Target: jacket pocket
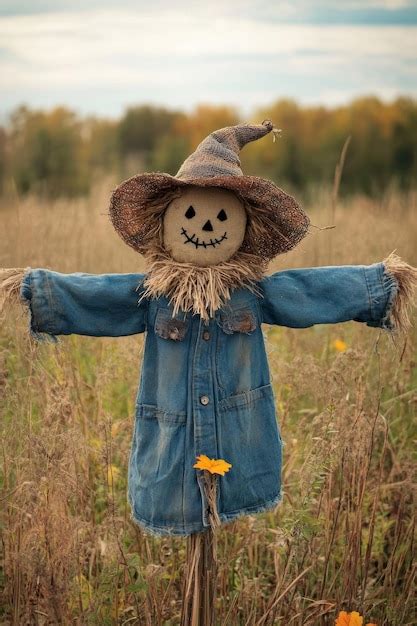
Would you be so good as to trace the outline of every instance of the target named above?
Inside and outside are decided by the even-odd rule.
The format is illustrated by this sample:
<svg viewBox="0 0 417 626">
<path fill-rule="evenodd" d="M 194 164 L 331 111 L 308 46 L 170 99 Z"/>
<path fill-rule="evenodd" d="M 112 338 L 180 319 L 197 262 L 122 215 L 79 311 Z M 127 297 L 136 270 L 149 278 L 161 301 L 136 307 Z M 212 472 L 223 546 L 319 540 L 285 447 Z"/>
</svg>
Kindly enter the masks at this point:
<svg viewBox="0 0 417 626">
<path fill-rule="evenodd" d="M 282 460 L 282 450 L 280 432 L 276 414 L 274 396 L 271 385 L 267 385 L 227 398 L 219 402 L 219 420 L 218 418 L 220 456 L 232 464 L 232 469 L 221 487 L 222 511 L 232 511 L 274 499 L 279 494 Z"/>
<path fill-rule="evenodd" d="M 185 413 L 170 413 L 155 406 L 141 404 L 137 405 L 135 427 L 130 464 L 130 472 L 134 483 L 143 488 L 151 488 L 158 484 L 163 484 L 167 491 L 181 480 L 184 462 L 185 427 L 186 417 Z"/>
<path fill-rule="evenodd" d="M 248 307 L 244 307 L 244 308 L 221 311 L 217 320 L 217 322 L 223 332 L 229 335 L 239 332 L 240 333 L 251 334 L 257 329 L 257 319 L 252 309 Z"/>
<path fill-rule="evenodd" d="M 155 321 L 155 332 L 160 338 L 176 341 L 183 341 L 186 335 L 188 328 L 188 320 L 177 317 L 172 317 L 171 311 L 168 309 L 159 308 L 156 314 Z"/>
</svg>

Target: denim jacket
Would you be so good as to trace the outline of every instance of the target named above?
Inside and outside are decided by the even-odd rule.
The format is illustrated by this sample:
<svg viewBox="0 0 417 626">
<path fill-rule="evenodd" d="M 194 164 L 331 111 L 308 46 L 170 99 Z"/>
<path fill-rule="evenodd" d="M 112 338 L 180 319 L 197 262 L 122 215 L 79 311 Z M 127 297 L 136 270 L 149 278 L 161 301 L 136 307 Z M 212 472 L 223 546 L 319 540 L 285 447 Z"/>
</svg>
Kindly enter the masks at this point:
<svg viewBox="0 0 417 626">
<path fill-rule="evenodd" d="M 43 269 L 30 269 L 25 274 L 20 294 L 31 310 L 31 332 L 55 335 L 123 336 L 146 332 L 146 341 L 137 400 L 128 472 L 128 496 L 134 520 L 152 533 L 185 535 L 206 529 L 208 522 L 203 489 L 193 465 L 197 455 L 204 454 L 212 458 L 222 458 L 232 464 L 231 471 L 219 479 L 218 508 L 221 521 L 226 522 L 240 515 L 258 512 L 275 506 L 282 498 L 281 481 L 282 443 L 261 324 L 274 324 L 296 328 L 354 320 L 375 327 L 390 328 L 389 311 L 398 286 L 395 279 L 386 272 L 383 262 L 367 266 L 337 266 L 280 271 L 260 281 L 258 296 L 246 289 L 236 289 L 227 304 L 206 324 L 196 315 L 182 313 L 174 317 L 168 299 L 140 300 L 144 274 L 96 275 L 78 273 L 66 275 Z"/>
</svg>

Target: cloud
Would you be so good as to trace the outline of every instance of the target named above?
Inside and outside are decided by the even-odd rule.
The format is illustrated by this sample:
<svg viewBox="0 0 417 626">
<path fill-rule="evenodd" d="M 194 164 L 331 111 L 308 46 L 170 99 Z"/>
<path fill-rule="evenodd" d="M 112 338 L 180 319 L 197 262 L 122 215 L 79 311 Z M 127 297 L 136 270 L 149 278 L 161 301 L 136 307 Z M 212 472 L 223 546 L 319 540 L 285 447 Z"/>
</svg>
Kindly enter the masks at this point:
<svg viewBox="0 0 417 626">
<path fill-rule="evenodd" d="M 82 76 L 83 68 L 76 63 L 88 64 L 102 61 L 119 66 L 116 60 L 124 57 L 126 61 L 153 58 L 164 58 L 168 64 L 182 58 L 192 59 L 209 55 L 214 59 L 226 56 L 238 57 L 242 55 L 256 57 L 269 54 L 294 54 L 304 49 L 332 55 L 347 54 L 353 60 L 363 57 L 377 57 L 383 55 L 391 55 L 399 59 L 412 58 L 416 55 L 416 29 L 396 26 L 383 28 L 373 27 L 337 26 L 330 28 L 323 26 L 285 25 L 273 23 L 260 23 L 238 18 L 218 18 L 210 22 L 184 14 L 173 13 L 161 15 L 157 20 L 153 14 L 142 14 L 114 11 L 99 11 L 82 14 L 53 15 L 41 19 L 37 16 L 0 19 L 0 35 L 3 47 L 12 53 L 44 68 L 76 68 Z M 104 65 L 101 70 L 105 76 L 107 70 Z"/>
<path fill-rule="evenodd" d="M 204 0 L 194 0 L 191 10 L 189 0 L 153 0 L 151 4 L 146 0 L 36 0 L 2 0 L 0 7 L 0 16 L 75 13 L 103 10 L 147 11 L 161 15 L 172 10 L 179 12 L 197 14 L 208 19 L 224 16 L 238 16 L 258 21 L 277 21 L 283 23 L 289 22 L 310 24 L 315 23 L 329 24 L 333 23 L 348 24 L 417 24 L 417 9 L 415 0 L 337 0 L 313 0 L 282 0 L 274 3 L 269 0 L 213 0 L 209 3 Z"/>
<path fill-rule="evenodd" d="M 37 15 L 6 16 L 0 19 L 0 88 L 4 96 L 1 107 L 9 107 L 23 100 L 43 106 L 47 103 L 62 102 L 84 110 L 116 114 L 130 101 L 151 101 L 188 108 L 200 101 L 262 104 L 279 96 L 289 95 L 304 101 L 335 102 L 335 94 L 351 95 L 371 90 L 380 95 L 404 92 L 415 93 L 417 84 L 416 55 L 417 26 L 403 26 L 292 24 L 224 15 L 207 20 L 204 6 L 201 13 L 175 10 L 158 12 L 153 4 L 153 10 L 139 12 L 126 9 L 106 9 Z"/>
</svg>

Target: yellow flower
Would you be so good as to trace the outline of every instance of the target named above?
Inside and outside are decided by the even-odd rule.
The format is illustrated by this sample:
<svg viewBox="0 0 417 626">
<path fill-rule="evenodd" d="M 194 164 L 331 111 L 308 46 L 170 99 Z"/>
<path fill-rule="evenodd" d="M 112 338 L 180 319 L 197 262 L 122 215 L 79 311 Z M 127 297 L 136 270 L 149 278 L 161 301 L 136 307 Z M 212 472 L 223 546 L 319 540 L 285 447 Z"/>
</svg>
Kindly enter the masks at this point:
<svg viewBox="0 0 417 626">
<path fill-rule="evenodd" d="M 363 626 L 363 617 L 359 613 L 355 611 L 348 613 L 345 611 L 341 611 L 335 622 L 335 626 Z M 378 625 L 369 623 L 365 626 L 376 626 Z"/>
<path fill-rule="evenodd" d="M 343 352 L 346 351 L 346 350 L 348 346 L 347 346 L 346 342 L 341 339 L 335 339 L 332 343 L 332 345 L 335 350 L 339 352 Z"/>
<path fill-rule="evenodd" d="M 197 469 L 206 470 L 213 474 L 219 474 L 223 476 L 227 472 L 229 471 L 232 465 L 223 459 L 211 459 L 205 455 L 199 455 L 196 462 L 193 467 Z"/>
</svg>

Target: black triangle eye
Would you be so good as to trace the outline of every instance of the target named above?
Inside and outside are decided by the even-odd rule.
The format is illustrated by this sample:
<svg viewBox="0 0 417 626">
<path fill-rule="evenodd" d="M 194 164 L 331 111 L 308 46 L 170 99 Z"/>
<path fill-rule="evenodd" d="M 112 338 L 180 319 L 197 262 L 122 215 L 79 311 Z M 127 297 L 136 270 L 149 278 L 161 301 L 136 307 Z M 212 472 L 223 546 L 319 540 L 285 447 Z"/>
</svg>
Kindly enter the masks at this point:
<svg viewBox="0 0 417 626">
<path fill-rule="evenodd" d="M 227 216 L 226 212 L 222 209 L 218 214 L 217 217 L 220 221 L 224 221 L 227 220 Z"/>
<path fill-rule="evenodd" d="M 190 219 L 194 217 L 196 213 L 193 207 L 194 206 L 190 206 L 187 210 L 185 214 L 185 217 L 188 219 Z"/>
</svg>

